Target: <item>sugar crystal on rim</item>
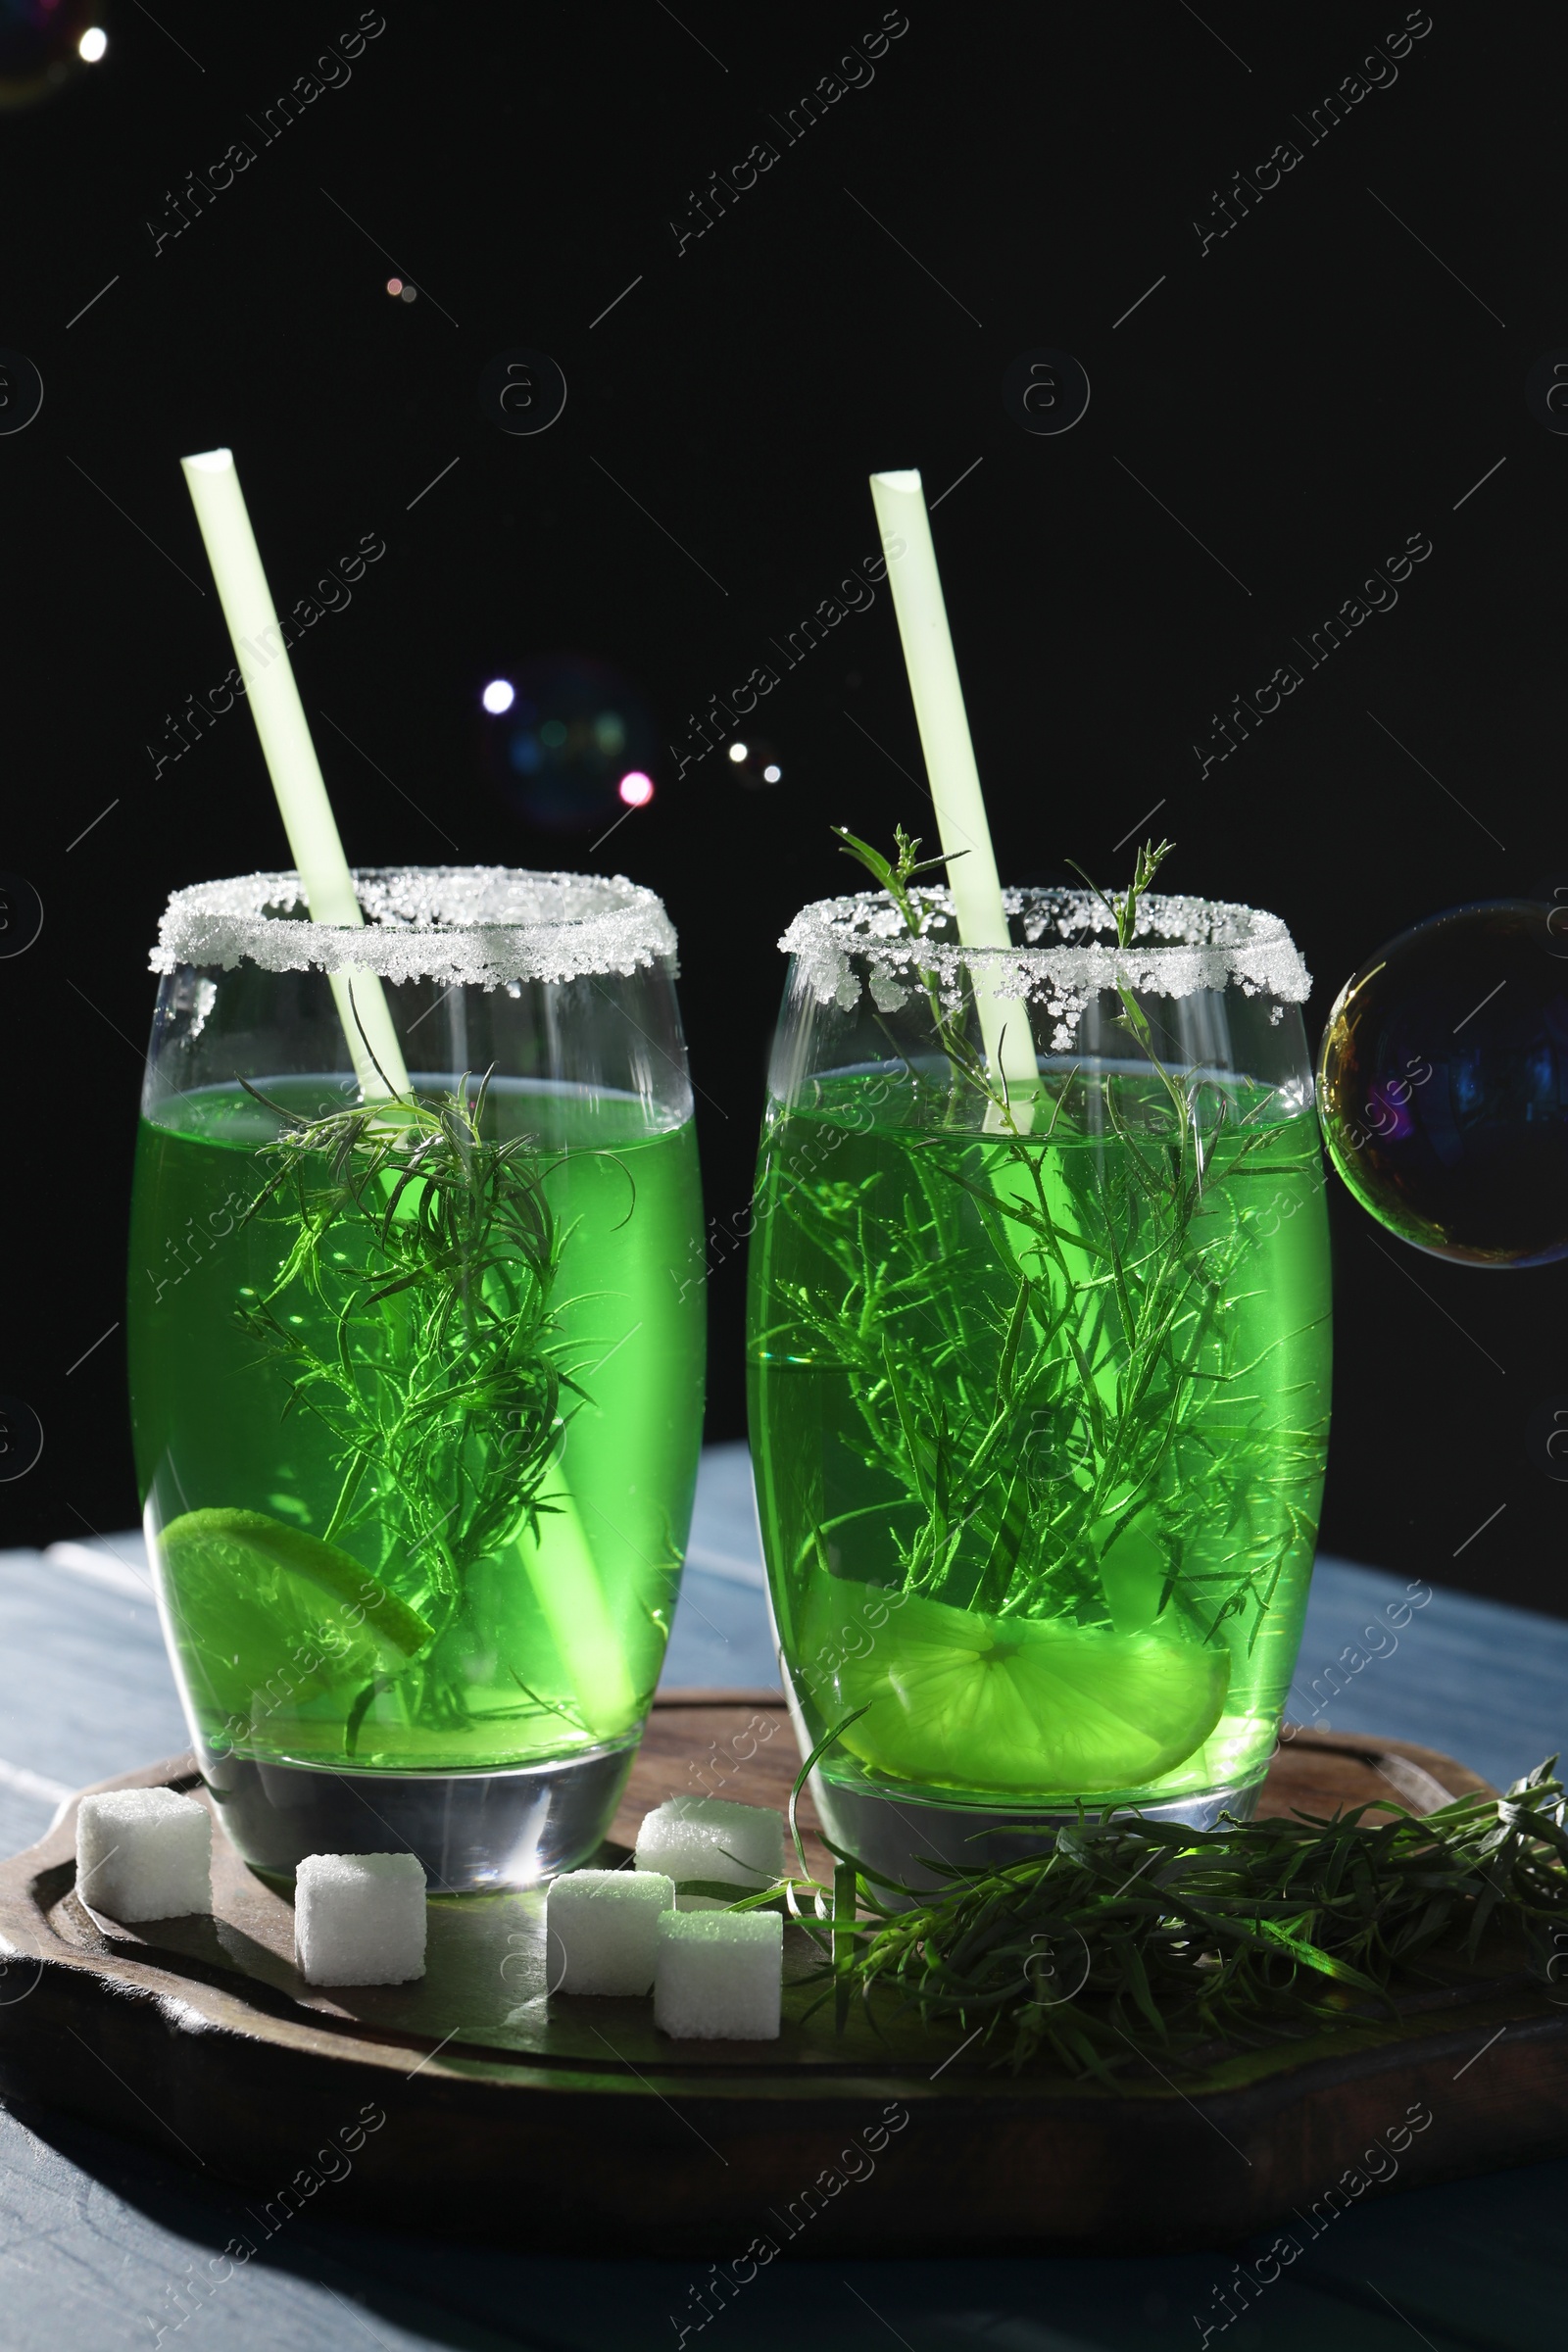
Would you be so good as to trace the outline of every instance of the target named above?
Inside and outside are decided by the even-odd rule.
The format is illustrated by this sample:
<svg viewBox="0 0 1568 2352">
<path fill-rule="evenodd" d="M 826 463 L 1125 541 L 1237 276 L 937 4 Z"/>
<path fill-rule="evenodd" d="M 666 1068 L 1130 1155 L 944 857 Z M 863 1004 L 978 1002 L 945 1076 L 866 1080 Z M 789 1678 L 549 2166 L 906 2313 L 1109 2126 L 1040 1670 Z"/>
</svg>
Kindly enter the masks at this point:
<svg viewBox="0 0 1568 2352">
<path fill-rule="evenodd" d="M 930 926 L 918 940 L 909 938 L 898 909 L 883 892 L 871 891 L 814 903 L 802 909 L 778 943 L 819 1003 L 854 1011 L 867 983 L 878 1011 L 891 1012 L 931 973 L 946 1010 L 959 1009 L 967 984 L 1006 1002 L 1038 1003 L 1056 1025 L 1054 1044 L 1065 1050 L 1092 996 L 1121 983 L 1138 994 L 1179 998 L 1237 985 L 1246 995 L 1272 999 L 1276 1020 L 1285 1004 L 1305 1003 L 1311 978 L 1281 918 L 1246 906 L 1180 895 L 1146 893 L 1139 903 L 1134 937 L 1125 949 L 1115 945 L 1113 917 L 1103 902 L 1087 889 L 1004 890 L 1004 906 L 1025 944 L 994 949 L 964 949 L 955 935 L 952 896 L 945 888 L 913 893 Z"/>
<path fill-rule="evenodd" d="M 172 894 L 149 967 L 166 974 L 184 966 L 232 968 L 245 959 L 267 970 L 366 970 L 393 983 L 420 980 L 489 988 L 634 971 L 675 957 L 677 936 L 658 896 L 624 878 L 479 866 L 358 870 L 353 879 L 367 920 L 363 927 L 315 923 L 306 918 L 303 885 L 294 872 L 260 873 L 204 883 Z"/>
</svg>

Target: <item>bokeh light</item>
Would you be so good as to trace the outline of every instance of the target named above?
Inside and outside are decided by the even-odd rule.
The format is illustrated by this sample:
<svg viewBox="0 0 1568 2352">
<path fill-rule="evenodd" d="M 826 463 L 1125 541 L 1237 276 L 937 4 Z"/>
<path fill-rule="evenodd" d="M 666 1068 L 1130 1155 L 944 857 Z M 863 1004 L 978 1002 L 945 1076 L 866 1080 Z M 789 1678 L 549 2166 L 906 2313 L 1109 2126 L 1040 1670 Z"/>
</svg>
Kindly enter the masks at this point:
<svg viewBox="0 0 1568 2352">
<path fill-rule="evenodd" d="M 403 292 L 403 279 L 395 275 L 388 278 L 386 282 L 386 293 L 392 297 L 398 297 Z"/>
<path fill-rule="evenodd" d="M 595 656 L 562 651 L 506 662 L 479 691 L 482 763 L 503 800 L 524 820 L 551 833 L 593 835 L 652 798 L 662 743 L 647 699 L 618 668 Z"/>
<path fill-rule="evenodd" d="M 24 106 L 48 98 L 64 87 L 84 63 L 96 62 L 107 49 L 107 36 L 92 21 L 96 0 L 0 0 L 0 108 Z"/>
<path fill-rule="evenodd" d="M 734 779 L 746 790 L 771 789 L 783 780 L 783 762 L 774 743 L 749 735 L 731 742 L 727 750 Z"/>
</svg>

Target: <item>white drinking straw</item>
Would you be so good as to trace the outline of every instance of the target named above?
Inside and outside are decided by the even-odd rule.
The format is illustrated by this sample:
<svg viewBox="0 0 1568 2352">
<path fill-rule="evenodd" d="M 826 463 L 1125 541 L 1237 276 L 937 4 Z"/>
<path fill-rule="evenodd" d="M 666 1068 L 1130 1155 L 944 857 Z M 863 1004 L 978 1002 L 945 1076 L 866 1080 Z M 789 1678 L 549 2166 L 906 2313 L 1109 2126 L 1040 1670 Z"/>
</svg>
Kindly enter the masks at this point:
<svg viewBox="0 0 1568 2352">
<path fill-rule="evenodd" d="M 231 454 L 223 448 L 181 460 L 293 858 L 315 921 L 357 928 L 364 921 L 277 620 Z M 594 1733 L 621 1733 L 635 1720 L 635 1698 L 578 1506 L 557 1466 L 563 1485 L 551 1495 L 557 1532 L 548 1563 L 536 1544 L 524 1539 L 529 1579 L 586 1721 Z M 378 975 L 363 971 L 328 975 L 361 1089 L 368 1102 L 410 1093 L 409 1079 Z"/>
<path fill-rule="evenodd" d="M 944 856 L 949 861 L 949 878 L 959 940 L 965 949 L 1007 948 L 1011 942 L 951 636 L 919 471 L 910 469 L 873 473 L 870 484 Z M 1013 1089 L 1035 1089 L 1038 1071 L 1026 1007 L 977 985 L 975 999 L 988 1063 Z"/>
<path fill-rule="evenodd" d="M 220 449 L 181 460 L 291 852 L 314 921 L 357 928 L 364 920 L 324 785 L 230 451 Z M 373 972 L 328 974 L 361 1091 L 367 1100 L 385 1101 L 389 1093 L 408 1095 L 409 1081 L 380 980 Z"/>
</svg>

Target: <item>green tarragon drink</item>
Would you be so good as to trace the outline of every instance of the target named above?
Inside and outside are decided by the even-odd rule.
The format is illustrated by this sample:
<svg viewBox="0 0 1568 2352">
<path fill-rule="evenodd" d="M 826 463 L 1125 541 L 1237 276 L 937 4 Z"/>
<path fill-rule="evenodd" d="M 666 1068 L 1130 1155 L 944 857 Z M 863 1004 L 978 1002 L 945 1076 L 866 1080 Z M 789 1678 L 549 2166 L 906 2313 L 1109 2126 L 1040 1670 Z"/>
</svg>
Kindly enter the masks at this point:
<svg viewBox="0 0 1568 2352">
<path fill-rule="evenodd" d="M 620 877 L 485 866 L 349 868 L 229 450 L 181 462 L 295 868 L 199 883 L 172 893 L 150 962 L 162 978 L 149 1042 L 134 1192 L 128 1321 L 132 1412 L 151 1566 L 198 1764 L 231 1844 L 252 1867 L 288 1874 L 310 1855 L 408 1851 L 444 1894 L 531 1885 L 591 1855 L 612 1820 L 661 1668 L 692 1509 L 702 1412 L 702 1332 L 664 1273 L 702 1231 L 690 1090 L 675 991 L 677 937 L 657 895 Z"/>
<path fill-rule="evenodd" d="M 1321 1160 L 1297 1004 L 1308 983 L 1282 925 L 1245 909 L 1141 897 L 1158 856 L 1148 854 L 1121 907 L 1084 894 L 1015 894 L 1021 950 L 996 952 L 997 993 L 1053 1044 L 1032 1086 L 1010 1089 L 976 1043 L 971 954 L 953 945 L 944 893 L 910 895 L 908 847 L 886 897 L 831 902 L 801 916 L 761 1149 L 751 1273 L 751 1416 L 761 1520 L 782 1654 L 811 1742 L 839 1734 L 818 1766 L 841 1839 L 877 1846 L 864 1799 L 1021 1813 L 1107 1800 L 1245 1807 L 1271 1752 L 1299 1640 L 1323 1477 L 1330 1399 L 1330 1286 Z M 1085 944 L 1111 912 L 1116 946 Z"/>
<path fill-rule="evenodd" d="M 701 1290 L 668 1277 L 700 1246 L 702 1210 L 671 925 L 656 895 L 621 878 L 489 867 L 347 870 L 324 921 L 295 871 L 232 877 L 176 891 L 164 913 L 133 1192 L 128 1321 L 132 1417 L 149 1549 L 168 1645 L 201 1772 L 233 1847 L 254 1867 L 287 1876 L 308 1854 L 409 1850 L 442 1893 L 531 1885 L 593 1854 L 612 1818 L 662 1665 L 690 1523 L 702 1428 L 704 1337 Z"/>
<path fill-rule="evenodd" d="M 171 1645 L 193 1721 L 214 1751 L 296 1763 L 425 1772 L 507 1768 L 634 1738 L 659 1676 L 684 1545 L 702 1394 L 702 1299 L 682 1300 L 664 1269 L 688 1250 L 698 1185 L 691 1122 L 653 1129 L 638 1102 L 505 1081 L 418 1081 L 419 1122 L 345 1108 L 333 1080 L 295 1078 L 210 1087 L 165 1100 L 139 1131 L 130 1265 L 130 1345 L 138 1461 L 161 1564 Z"/>
<path fill-rule="evenodd" d="M 1191 1212 L 1160 1190 L 1169 1146 L 1150 1080 L 1132 1072 L 1052 1085 L 1034 1134 L 1016 1143 L 933 1132 L 920 1117 L 929 1085 L 897 1069 L 822 1082 L 815 1105 L 778 1112 L 766 1135 L 759 1197 L 752 1379 L 759 1483 L 783 1636 L 810 1695 L 813 1737 L 861 1707 L 842 1745 L 878 1779 L 1006 1795 L 1170 1793 L 1247 1779 L 1268 1746 L 1295 1660 L 1315 1532 L 1329 1402 L 1328 1278 L 1319 1143 L 1311 1114 L 1269 1120 L 1266 1100 L 1233 1092 Z"/>
</svg>

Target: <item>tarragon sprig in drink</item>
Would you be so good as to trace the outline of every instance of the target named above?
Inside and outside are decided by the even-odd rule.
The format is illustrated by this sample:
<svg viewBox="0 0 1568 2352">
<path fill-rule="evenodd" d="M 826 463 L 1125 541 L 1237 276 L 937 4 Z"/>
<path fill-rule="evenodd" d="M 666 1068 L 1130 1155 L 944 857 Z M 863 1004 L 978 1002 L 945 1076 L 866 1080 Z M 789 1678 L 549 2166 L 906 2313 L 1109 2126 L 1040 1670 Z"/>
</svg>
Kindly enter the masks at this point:
<svg viewBox="0 0 1568 2352">
<path fill-rule="evenodd" d="M 346 1109 L 286 1127 L 264 1152 L 275 1164 L 248 1218 L 282 1222 L 290 1241 L 273 1283 L 238 1310 L 245 1329 L 288 1375 L 291 1403 L 326 1426 L 342 1480 L 323 1542 L 354 1538 L 377 1569 L 419 1597 L 438 1634 L 461 1609 L 466 1572 L 553 1510 L 548 1489 L 564 1416 L 583 1396 L 566 1349 L 557 1285 L 565 1234 L 546 1196 L 549 1160 L 529 1135 L 499 1141 L 485 1133 L 486 1082 L 469 1094 L 466 1078 L 455 1093 Z M 287 1308 L 298 1285 L 332 1316 L 332 1351 L 313 1346 Z"/>
</svg>

